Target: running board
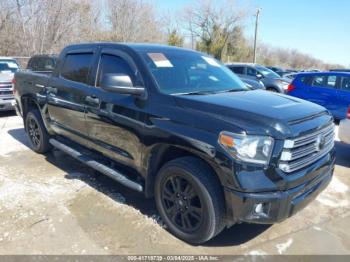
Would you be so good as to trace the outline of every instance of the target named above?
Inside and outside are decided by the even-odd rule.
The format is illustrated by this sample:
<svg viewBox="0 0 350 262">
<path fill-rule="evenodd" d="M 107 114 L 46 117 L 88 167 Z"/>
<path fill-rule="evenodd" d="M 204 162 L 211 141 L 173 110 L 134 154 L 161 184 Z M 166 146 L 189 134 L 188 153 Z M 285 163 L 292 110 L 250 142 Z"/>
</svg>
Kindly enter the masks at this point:
<svg viewBox="0 0 350 262">
<path fill-rule="evenodd" d="M 143 191 L 143 186 L 131 180 L 124 175 L 109 167 L 103 164 L 98 162 L 90 157 L 86 155 L 84 155 L 78 151 L 60 142 L 55 139 L 50 139 L 49 141 L 51 145 L 76 159 L 90 167 L 102 173 L 119 182 L 123 185 L 134 190 L 141 192 Z"/>
</svg>

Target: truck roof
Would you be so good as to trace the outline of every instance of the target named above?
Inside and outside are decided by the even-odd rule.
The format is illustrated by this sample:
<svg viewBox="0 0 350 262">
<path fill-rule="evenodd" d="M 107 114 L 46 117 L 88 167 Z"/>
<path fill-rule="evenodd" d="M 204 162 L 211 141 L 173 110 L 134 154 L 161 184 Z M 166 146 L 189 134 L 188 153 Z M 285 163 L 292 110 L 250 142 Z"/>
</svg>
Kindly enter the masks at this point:
<svg viewBox="0 0 350 262">
<path fill-rule="evenodd" d="M 94 42 L 92 43 L 87 43 L 75 44 L 67 46 L 65 49 L 77 49 L 89 47 L 93 47 L 98 45 L 104 47 L 102 46 L 109 47 L 113 46 L 118 47 L 123 47 L 131 49 L 137 51 L 143 51 L 147 50 L 152 51 L 152 50 L 156 51 L 163 50 L 177 50 L 195 52 L 200 53 L 196 51 L 195 50 L 165 45 L 160 44 L 144 43 L 129 43 L 109 42 Z"/>
</svg>

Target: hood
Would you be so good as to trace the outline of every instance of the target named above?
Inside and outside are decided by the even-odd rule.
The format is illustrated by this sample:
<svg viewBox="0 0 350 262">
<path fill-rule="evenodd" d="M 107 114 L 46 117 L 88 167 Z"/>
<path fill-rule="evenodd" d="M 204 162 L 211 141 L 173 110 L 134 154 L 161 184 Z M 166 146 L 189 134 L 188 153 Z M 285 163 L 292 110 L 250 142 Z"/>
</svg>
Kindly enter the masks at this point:
<svg viewBox="0 0 350 262">
<path fill-rule="evenodd" d="M 178 103 L 185 108 L 203 112 L 206 114 L 230 123 L 237 128 L 237 127 L 248 133 L 255 134 L 266 134 L 274 136 L 283 137 L 290 135 L 293 132 L 290 127 L 291 123 L 294 123 L 304 119 L 308 119 L 313 116 L 326 113 L 326 109 L 317 105 L 303 100 L 285 95 L 258 90 L 248 91 L 226 93 L 222 93 L 210 95 L 190 95 L 177 97 Z"/>
</svg>

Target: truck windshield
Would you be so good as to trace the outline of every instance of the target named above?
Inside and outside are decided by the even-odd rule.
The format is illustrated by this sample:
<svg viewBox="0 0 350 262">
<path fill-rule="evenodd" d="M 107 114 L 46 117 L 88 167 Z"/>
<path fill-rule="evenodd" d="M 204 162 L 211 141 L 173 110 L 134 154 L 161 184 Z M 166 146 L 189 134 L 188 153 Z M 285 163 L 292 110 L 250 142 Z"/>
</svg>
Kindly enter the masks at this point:
<svg viewBox="0 0 350 262">
<path fill-rule="evenodd" d="M 198 94 L 203 94 L 223 92 L 244 91 L 249 90 L 242 81 L 225 66 L 216 60 L 208 56 L 199 53 L 182 50 L 169 50 L 157 52 L 151 51 L 146 51 L 142 52 L 142 55 L 145 60 L 148 67 L 158 84 L 160 91 L 163 93 L 175 95 Z"/>
<path fill-rule="evenodd" d="M 18 71 L 19 67 L 17 63 L 13 60 L 0 60 L 0 71 L 1 73 L 5 72 L 14 73 L 17 71 Z"/>
</svg>

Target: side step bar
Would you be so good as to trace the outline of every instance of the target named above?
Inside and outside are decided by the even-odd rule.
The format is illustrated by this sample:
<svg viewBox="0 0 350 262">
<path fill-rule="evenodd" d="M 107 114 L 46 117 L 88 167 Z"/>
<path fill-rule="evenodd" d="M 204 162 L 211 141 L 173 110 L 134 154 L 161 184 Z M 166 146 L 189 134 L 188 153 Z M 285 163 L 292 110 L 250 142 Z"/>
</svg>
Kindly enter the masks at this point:
<svg viewBox="0 0 350 262">
<path fill-rule="evenodd" d="M 56 148 L 64 152 L 83 163 L 92 168 L 102 173 L 119 182 L 123 185 L 137 191 L 142 192 L 143 190 L 143 186 L 131 180 L 124 175 L 109 167 L 103 164 L 98 162 L 90 157 L 86 155 L 84 155 L 78 151 L 54 139 L 50 139 L 49 141 L 51 145 L 52 145 Z"/>
</svg>

